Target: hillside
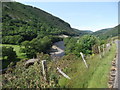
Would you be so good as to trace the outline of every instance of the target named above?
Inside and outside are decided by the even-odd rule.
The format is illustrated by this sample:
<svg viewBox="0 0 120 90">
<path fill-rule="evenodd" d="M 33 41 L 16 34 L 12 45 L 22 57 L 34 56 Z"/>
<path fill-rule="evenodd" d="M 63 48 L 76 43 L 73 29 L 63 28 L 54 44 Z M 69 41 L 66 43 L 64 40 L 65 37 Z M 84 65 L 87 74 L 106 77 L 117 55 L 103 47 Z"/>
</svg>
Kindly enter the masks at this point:
<svg viewBox="0 0 120 90">
<path fill-rule="evenodd" d="M 92 33 L 92 35 L 94 35 L 100 38 L 101 39 L 105 39 L 110 38 L 116 36 L 120 35 L 119 34 L 118 30 L 119 30 L 120 25 L 119 25 L 117 26 L 116 26 L 112 28 L 103 29 Z"/>
<path fill-rule="evenodd" d="M 93 32 L 90 30 L 80 30 L 73 28 L 74 31 L 80 35 L 78 36 L 86 35 L 87 34 L 91 34 Z"/>
<path fill-rule="evenodd" d="M 24 5 L 20 3 L 16 2 L 5 2 L 3 3 L 2 4 L 2 20 L 3 24 L 2 29 L 3 43 L 9 43 L 9 39 L 11 38 L 12 40 L 16 38 L 18 40 L 13 40 L 16 41 L 19 43 L 26 40 L 31 40 L 39 35 L 59 35 L 63 34 L 72 36 L 76 35 L 80 35 L 74 31 L 68 23 L 64 21 L 59 18 L 52 15 L 42 10 L 35 7 Z"/>
</svg>

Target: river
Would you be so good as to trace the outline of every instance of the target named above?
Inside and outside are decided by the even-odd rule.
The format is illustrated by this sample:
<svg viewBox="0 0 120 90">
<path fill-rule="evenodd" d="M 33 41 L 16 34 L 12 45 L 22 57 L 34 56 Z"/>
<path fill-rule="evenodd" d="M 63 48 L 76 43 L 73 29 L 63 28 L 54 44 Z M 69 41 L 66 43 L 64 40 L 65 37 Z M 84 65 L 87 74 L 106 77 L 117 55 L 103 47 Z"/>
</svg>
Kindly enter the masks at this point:
<svg viewBox="0 0 120 90">
<path fill-rule="evenodd" d="M 60 41 L 55 43 L 54 43 L 51 49 L 51 53 L 50 54 L 53 59 L 58 58 L 59 58 L 65 55 L 65 50 L 64 41 Z"/>
</svg>

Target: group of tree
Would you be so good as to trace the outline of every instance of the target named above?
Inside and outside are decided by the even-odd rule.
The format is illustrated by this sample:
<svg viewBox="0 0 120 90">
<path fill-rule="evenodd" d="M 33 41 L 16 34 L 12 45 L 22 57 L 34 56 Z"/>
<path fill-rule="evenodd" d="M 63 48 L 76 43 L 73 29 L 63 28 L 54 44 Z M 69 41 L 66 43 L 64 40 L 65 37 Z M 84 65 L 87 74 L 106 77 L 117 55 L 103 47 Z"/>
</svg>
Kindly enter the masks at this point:
<svg viewBox="0 0 120 90">
<path fill-rule="evenodd" d="M 27 57 L 30 58 L 36 57 L 36 54 L 39 53 L 43 52 L 44 53 L 49 53 L 51 47 L 53 43 L 59 41 L 63 39 L 58 37 L 57 37 L 49 35 L 47 36 L 37 36 L 39 37 L 32 39 L 34 40 L 28 41 L 21 42 L 23 43 L 21 45 L 25 47 L 21 48 L 21 52 L 26 53 Z"/>
<path fill-rule="evenodd" d="M 72 53 L 78 56 L 80 56 L 80 52 L 82 52 L 87 55 L 89 54 L 93 54 L 93 52 L 92 47 L 96 45 L 97 46 L 101 44 L 100 40 L 96 37 L 91 35 L 84 35 L 84 36 L 78 39 L 79 38 L 68 37 L 70 38 L 65 38 L 64 40 L 66 48 L 65 51 L 66 54 Z"/>
</svg>

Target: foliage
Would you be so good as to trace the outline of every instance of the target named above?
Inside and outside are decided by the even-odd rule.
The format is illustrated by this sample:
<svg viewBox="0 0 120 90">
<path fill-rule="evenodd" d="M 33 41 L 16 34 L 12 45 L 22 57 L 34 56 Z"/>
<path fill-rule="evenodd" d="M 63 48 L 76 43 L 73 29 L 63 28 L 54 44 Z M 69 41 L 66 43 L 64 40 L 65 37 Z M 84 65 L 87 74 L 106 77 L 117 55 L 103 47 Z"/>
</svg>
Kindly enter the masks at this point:
<svg viewBox="0 0 120 90">
<path fill-rule="evenodd" d="M 17 56 L 15 51 L 14 51 L 12 47 L 8 47 L 4 46 L 2 48 L 2 56 L 4 60 L 6 56 L 7 58 L 7 60 L 12 60 L 16 59 Z"/>
<path fill-rule="evenodd" d="M 26 53 L 27 57 L 31 58 L 36 57 L 36 54 L 39 53 L 43 52 L 44 53 L 49 53 L 49 51 L 53 43 L 58 41 L 62 39 L 54 36 L 48 35 L 50 36 L 40 36 L 36 38 L 34 38 L 34 39 L 30 41 L 26 41 L 22 42 L 22 46 L 24 46 L 24 48 L 21 48 L 21 52 L 22 52 Z"/>
<path fill-rule="evenodd" d="M 88 34 L 92 34 L 93 32 L 89 30 L 80 30 L 73 28 L 74 31 L 79 34 L 79 36 L 87 35 Z"/>
<path fill-rule="evenodd" d="M 112 48 L 111 46 L 111 51 L 106 53 L 105 56 L 107 56 L 103 58 L 101 63 L 100 64 L 98 68 L 97 66 L 97 69 L 94 73 L 92 78 L 91 79 L 88 84 L 88 88 L 104 88 L 108 87 L 107 82 L 108 84 L 108 78 L 109 80 L 108 76 L 110 71 L 111 63 L 111 62 L 114 58 L 116 53 L 114 52 L 116 51 L 115 44 L 113 44 Z"/>
<path fill-rule="evenodd" d="M 22 58 L 26 58 L 26 57 L 25 53 L 20 52 L 21 48 L 25 48 L 23 46 L 17 45 L 5 44 L 0 44 L 1 48 L 3 46 L 7 47 L 11 47 L 15 49 L 12 50 L 16 51 L 17 58 L 24 59 Z"/>
<path fill-rule="evenodd" d="M 66 48 L 65 47 L 65 52 L 66 54 L 73 53 L 74 49 L 75 51 L 75 47 L 77 40 L 77 38 L 67 37 L 69 38 L 65 38 L 64 41 Z"/>
<path fill-rule="evenodd" d="M 42 10 L 35 7 L 24 5 L 20 3 L 16 2 L 3 2 L 2 9 L 2 24 L 3 22 L 2 29 L 2 35 L 3 37 L 2 42 L 6 44 L 19 44 L 24 41 L 30 41 L 35 38 L 39 35 L 59 35 L 64 34 L 74 36 L 74 35 L 78 35 L 77 32 L 73 31 L 69 24 L 62 20 Z"/>
<path fill-rule="evenodd" d="M 1 43 L 12 44 L 18 44 L 22 42 L 23 38 L 23 37 L 19 35 L 15 35 L 13 36 L 4 36 L 2 39 L 3 42 Z"/>
<path fill-rule="evenodd" d="M 112 47 L 110 52 L 106 52 L 105 55 L 107 57 L 104 57 L 100 59 L 99 54 L 94 56 L 89 57 L 86 59 L 87 63 L 89 66 L 89 68 L 87 69 L 84 64 L 82 60 L 81 61 L 79 57 L 76 61 L 74 59 L 72 62 L 72 58 L 70 61 L 67 61 L 67 64 L 70 63 L 69 66 L 65 66 L 69 72 L 66 74 L 71 77 L 71 80 L 66 79 L 63 77 L 62 76 L 59 80 L 59 82 L 61 86 L 59 87 L 72 88 L 105 88 L 109 87 L 107 86 L 109 71 L 111 66 L 111 62 L 115 56 L 115 50 L 116 52 L 115 43 Z M 63 62 L 62 60 L 61 62 Z"/>
<path fill-rule="evenodd" d="M 28 60 L 22 60 L 19 62 L 17 64 L 15 68 L 9 68 L 6 72 L 6 74 L 3 74 L 2 85 L 3 83 L 3 88 L 59 88 L 86 88 L 90 87 L 94 88 L 95 87 L 104 88 L 102 87 L 107 88 L 108 74 L 111 64 L 111 59 L 112 61 L 115 55 L 115 45 L 113 45 L 110 52 L 106 52 L 105 55 L 107 57 L 102 57 L 104 58 L 100 59 L 99 55 L 97 55 L 87 58 L 87 64 L 89 65 L 89 69 L 86 69 L 86 68 L 82 60 L 74 55 L 75 54 L 65 56 L 59 60 L 54 62 L 55 61 L 50 61 L 47 55 L 43 56 L 45 55 L 42 53 L 38 54 L 38 56 L 40 59 L 41 60 L 46 59 L 48 68 L 47 67 L 48 73 L 48 82 L 44 81 L 42 73 L 41 61 L 36 62 L 32 65 L 27 68 L 25 68 L 25 64 L 24 63 Z M 72 79 L 69 80 L 65 78 L 60 74 L 58 73 L 56 69 L 58 67 Z M 101 79 L 97 78 L 100 77 Z"/>
<path fill-rule="evenodd" d="M 120 35 L 119 31 L 120 27 L 119 29 L 120 25 L 118 25 L 112 28 L 104 29 L 91 33 L 93 34 L 91 35 L 94 35 L 98 37 L 100 38 L 98 39 L 105 40 L 109 38 L 116 37 L 114 36 L 119 36 Z"/>
<path fill-rule="evenodd" d="M 95 45 L 99 45 L 100 43 L 99 39 L 97 37 L 90 35 L 85 35 L 80 38 L 79 39 L 75 38 L 69 38 L 71 37 L 64 39 L 64 40 L 66 48 L 65 52 L 67 53 L 65 54 L 73 53 L 77 55 L 78 56 L 80 56 L 80 52 L 82 52 L 82 53 L 87 55 L 88 54 L 92 54 L 92 47 Z"/>
<path fill-rule="evenodd" d="M 84 35 L 83 37 L 79 39 L 79 41 L 76 45 L 76 50 L 78 53 L 81 52 L 85 54 L 92 54 L 92 48 L 96 43 L 98 46 L 99 42 L 99 38 L 98 40 L 96 37 L 89 35 Z"/>
<path fill-rule="evenodd" d="M 45 54 L 42 53 L 38 54 L 38 56 L 40 59 L 39 61 L 34 63 L 33 65 L 30 65 L 27 69 L 24 63 L 28 60 L 25 59 L 18 62 L 17 63 L 15 68 L 8 68 L 8 71 L 7 69 L 6 74 L 3 75 L 2 84 L 3 84 L 3 88 L 43 88 L 58 87 L 57 81 L 58 79 L 57 75 L 50 69 L 49 68 L 49 62 L 50 64 L 49 60 L 48 55 L 43 55 Z M 48 75 L 47 73 L 48 80 L 47 82 L 45 81 L 43 76 L 42 71 L 41 58 L 42 60 L 45 59 L 47 60 L 48 70 Z"/>
</svg>

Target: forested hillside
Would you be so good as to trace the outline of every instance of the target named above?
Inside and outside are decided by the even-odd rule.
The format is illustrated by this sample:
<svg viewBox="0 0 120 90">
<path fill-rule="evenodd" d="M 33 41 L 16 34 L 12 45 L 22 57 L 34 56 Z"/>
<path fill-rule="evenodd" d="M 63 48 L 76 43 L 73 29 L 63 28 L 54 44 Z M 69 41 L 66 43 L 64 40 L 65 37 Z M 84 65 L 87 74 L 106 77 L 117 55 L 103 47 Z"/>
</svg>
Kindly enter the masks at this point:
<svg viewBox="0 0 120 90">
<path fill-rule="evenodd" d="M 39 35 L 57 35 L 64 34 L 72 36 L 77 35 L 79 35 L 71 28 L 69 24 L 59 18 L 52 15 L 46 12 L 35 7 L 24 5 L 20 3 L 16 2 L 4 2 L 2 5 L 2 20 L 3 24 L 2 31 L 3 39 L 3 43 L 18 44 L 22 42 L 22 41 L 29 40 L 29 41 L 35 38 Z"/>
<path fill-rule="evenodd" d="M 80 30 L 73 28 L 73 30 L 81 36 L 88 34 L 94 33 L 90 30 Z"/>
<path fill-rule="evenodd" d="M 120 32 L 118 32 L 120 27 L 120 25 L 114 27 L 112 28 L 104 29 L 91 33 L 94 35 L 100 38 L 100 39 L 104 39 L 104 40 L 115 36 L 119 36 L 120 34 Z"/>
</svg>

